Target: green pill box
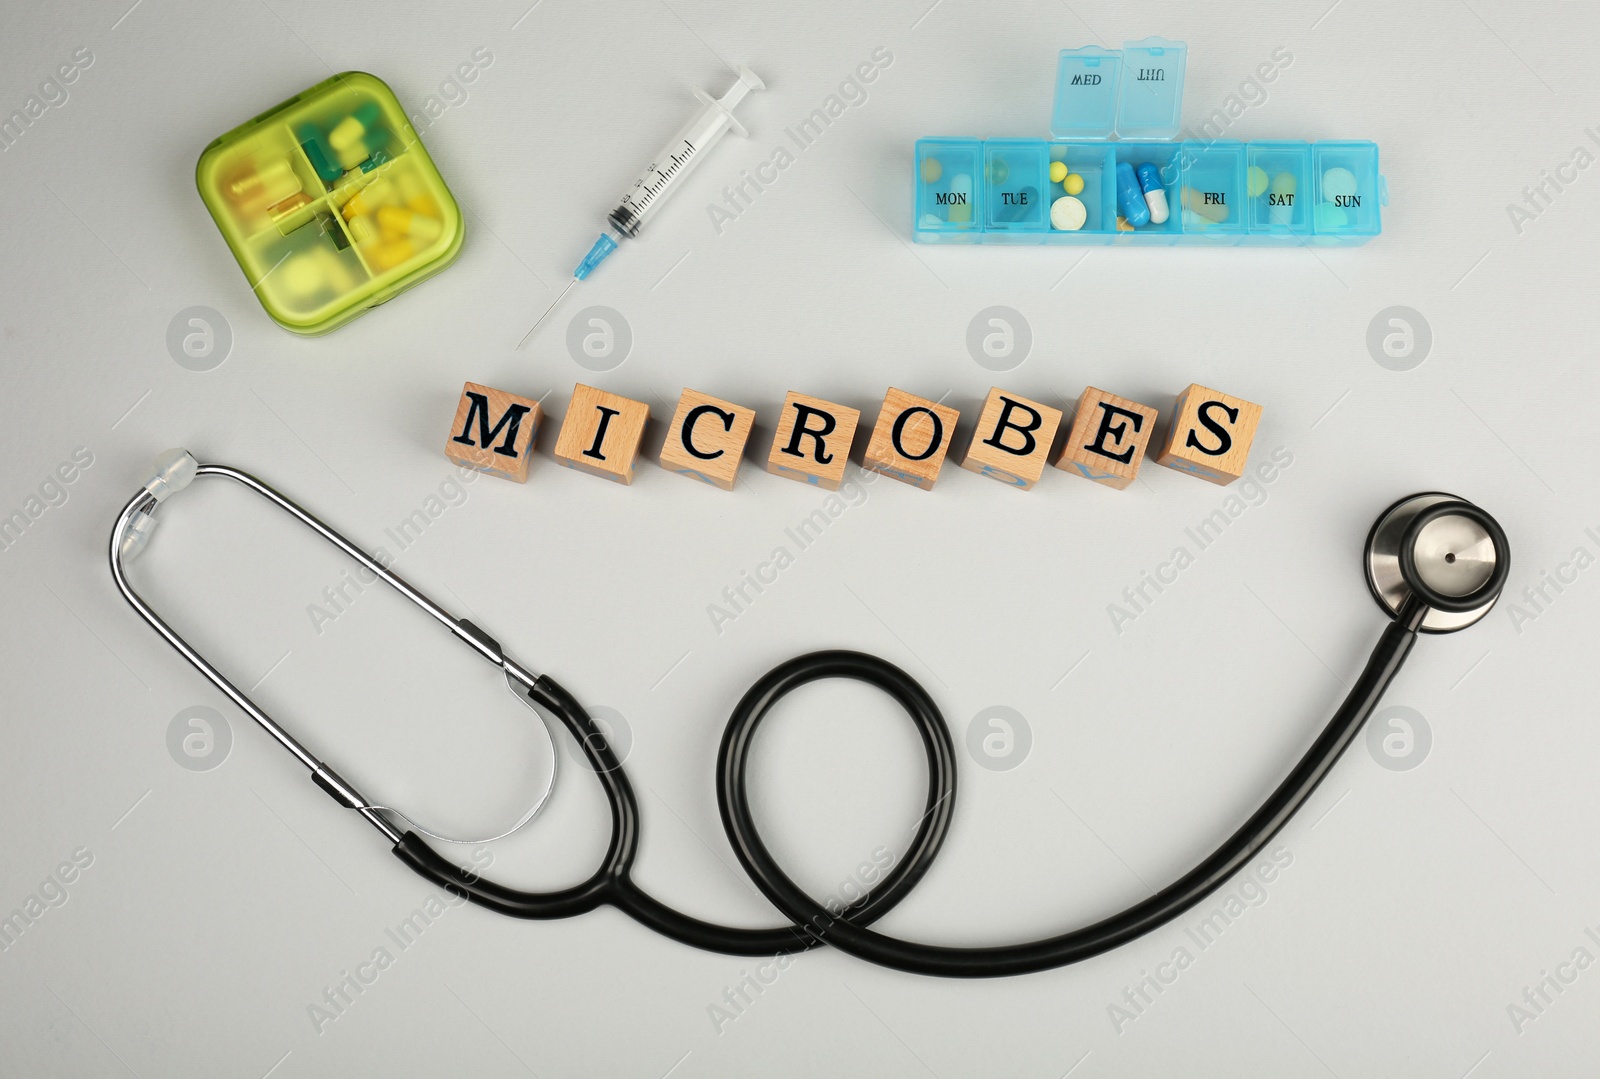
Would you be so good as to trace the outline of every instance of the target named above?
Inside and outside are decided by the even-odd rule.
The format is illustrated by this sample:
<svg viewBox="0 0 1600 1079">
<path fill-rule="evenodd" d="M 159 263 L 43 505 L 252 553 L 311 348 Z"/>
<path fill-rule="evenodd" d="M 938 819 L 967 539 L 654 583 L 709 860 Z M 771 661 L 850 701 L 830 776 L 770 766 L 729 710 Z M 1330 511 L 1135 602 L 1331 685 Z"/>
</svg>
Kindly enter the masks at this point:
<svg viewBox="0 0 1600 1079">
<path fill-rule="evenodd" d="M 364 72 L 346 72 L 331 77 L 219 137 L 206 147 L 197 163 L 196 182 L 201 197 L 266 312 L 285 329 L 307 336 L 327 333 L 447 267 L 457 257 L 465 234 L 460 210 L 391 89 L 382 80 Z"/>
</svg>

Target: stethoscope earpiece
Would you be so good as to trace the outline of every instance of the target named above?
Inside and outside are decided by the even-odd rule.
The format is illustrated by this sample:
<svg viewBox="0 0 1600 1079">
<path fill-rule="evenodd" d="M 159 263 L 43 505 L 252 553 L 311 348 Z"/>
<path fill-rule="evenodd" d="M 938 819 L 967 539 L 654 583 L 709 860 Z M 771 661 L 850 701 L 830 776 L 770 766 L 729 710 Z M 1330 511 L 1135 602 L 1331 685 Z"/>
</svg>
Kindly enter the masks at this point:
<svg viewBox="0 0 1600 1079">
<path fill-rule="evenodd" d="M 1375 600 L 1392 617 L 1397 617 L 1408 599 L 1414 596 L 1429 608 L 1419 629 L 1432 633 L 1454 632 L 1476 623 L 1492 609 L 1507 579 L 1510 562 L 1509 546 L 1505 533 L 1490 514 L 1469 502 L 1446 493 L 1430 492 L 1406 497 L 1391 505 L 1371 528 L 1366 547 L 1366 577 Z"/>
</svg>

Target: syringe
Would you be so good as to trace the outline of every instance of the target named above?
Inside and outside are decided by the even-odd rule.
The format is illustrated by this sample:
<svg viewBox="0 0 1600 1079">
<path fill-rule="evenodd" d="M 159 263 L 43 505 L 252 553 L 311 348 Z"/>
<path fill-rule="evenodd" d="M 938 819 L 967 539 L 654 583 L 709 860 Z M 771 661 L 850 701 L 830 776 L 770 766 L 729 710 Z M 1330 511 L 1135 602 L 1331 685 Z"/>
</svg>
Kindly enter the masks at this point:
<svg viewBox="0 0 1600 1079">
<path fill-rule="evenodd" d="M 519 350 L 577 282 L 582 281 L 617 248 L 620 240 L 637 237 L 643 224 L 658 211 L 666 199 L 697 166 L 711 146 L 730 130 L 745 138 L 749 134 L 732 112 L 750 91 L 765 89 L 763 81 L 747 67 L 740 67 L 737 80 L 719 100 L 698 87 L 694 92 L 704 107 L 664 147 L 625 192 L 607 218 L 607 227 L 578 265 L 572 279 L 518 344 Z"/>
</svg>

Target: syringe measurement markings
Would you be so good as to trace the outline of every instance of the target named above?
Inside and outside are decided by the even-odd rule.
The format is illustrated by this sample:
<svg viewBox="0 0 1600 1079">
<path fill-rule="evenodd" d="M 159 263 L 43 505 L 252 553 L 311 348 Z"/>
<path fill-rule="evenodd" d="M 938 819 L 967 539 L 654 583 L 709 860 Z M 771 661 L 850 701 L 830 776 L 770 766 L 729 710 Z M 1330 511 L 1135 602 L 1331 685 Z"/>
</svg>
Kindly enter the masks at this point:
<svg viewBox="0 0 1600 1079">
<path fill-rule="evenodd" d="M 666 185 L 673 175 L 683 167 L 694 155 L 695 147 L 685 139 L 684 146 L 688 148 L 686 153 L 672 155 L 669 168 L 654 170 L 659 179 L 656 183 L 650 184 L 640 181 L 637 186 L 647 194 L 635 203 L 640 209 L 649 204 Z"/>
</svg>

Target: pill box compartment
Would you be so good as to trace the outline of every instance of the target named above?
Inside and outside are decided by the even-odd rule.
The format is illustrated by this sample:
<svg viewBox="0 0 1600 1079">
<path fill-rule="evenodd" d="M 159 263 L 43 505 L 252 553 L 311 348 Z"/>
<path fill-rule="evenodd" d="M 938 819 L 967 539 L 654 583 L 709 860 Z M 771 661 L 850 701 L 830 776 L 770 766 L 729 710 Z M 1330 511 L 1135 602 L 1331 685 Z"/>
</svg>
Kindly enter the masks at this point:
<svg viewBox="0 0 1600 1079">
<path fill-rule="evenodd" d="M 1046 243 L 1069 243 L 1081 233 L 1102 234 L 1115 230 L 1115 195 L 1110 180 L 1113 168 L 1113 154 L 1108 145 L 1057 141 L 1048 144 L 1050 161 L 1064 163 L 1070 175 L 1081 176 L 1084 188 L 1075 196 L 1085 207 L 1086 219 L 1082 229 L 1075 232 L 1050 229 Z M 1051 203 L 1067 194 L 1061 182 L 1048 185 L 1046 203 Z M 1049 214 L 1047 209 L 1045 225 L 1049 228 Z"/>
<path fill-rule="evenodd" d="M 1276 237 L 1287 243 L 1298 244 L 1310 232 L 1311 172 L 1312 165 L 1311 144 L 1301 141 L 1264 141 L 1246 143 L 1246 223 L 1249 233 L 1269 238 Z"/>
<path fill-rule="evenodd" d="M 1380 205 L 1387 201 L 1387 192 L 1380 173 L 1377 146 L 1369 142 L 1339 141 L 1320 141 L 1312 145 L 1312 177 L 1313 205 L 1310 209 L 1313 230 L 1319 237 L 1334 240 L 1345 237 L 1369 237 L 1380 232 Z"/>
<path fill-rule="evenodd" d="M 1121 245 L 1146 246 L 1170 246 L 1184 230 L 1179 207 L 1179 194 L 1183 144 L 1169 142 L 1126 141 L 1113 144 L 1114 163 L 1126 163 L 1136 171 L 1141 164 L 1149 163 L 1155 167 L 1168 208 L 1168 218 L 1159 225 L 1152 221 L 1140 226 L 1116 231 L 1115 242 Z M 1121 207 L 1115 205 L 1117 200 L 1115 181 L 1110 184 L 1114 214 L 1111 227 L 1117 230 L 1116 217 L 1123 216 Z"/>
<path fill-rule="evenodd" d="M 1246 155 L 1244 143 L 1236 141 L 1195 141 L 1180 143 L 1180 161 L 1178 203 L 1183 232 L 1213 239 L 1220 244 L 1237 243 L 1245 228 Z"/>
<path fill-rule="evenodd" d="M 987 140 L 983 145 L 983 183 L 982 216 L 985 230 L 1001 234 L 991 238 L 991 242 L 1040 243 L 1049 224 L 1049 154 L 1047 144 L 1035 139 L 1002 140 Z"/>
<path fill-rule="evenodd" d="M 200 194 L 264 308 L 281 326 L 305 335 L 325 333 L 447 267 L 457 255 L 465 232 L 458 207 L 389 87 L 369 73 L 347 72 L 324 81 L 215 140 L 202 152 L 195 175 Z M 355 193 L 381 181 L 395 206 L 414 216 L 389 215 L 389 224 L 409 226 L 402 236 L 393 226 L 384 233 L 375 221 L 346 220 L 341 212 Z M 371 225 L 368 244 L 358 244 L 355 233 L 364 225 Z M 372 255 L 381 240 L 387 243 L 382 258 Z M 343 146 L 342 154 L 330 142 L 331 137 Z"/>
<path fill-rule="evenodd" d="M 984 222 L 979 209 L 982 197 L 982 141 L 974 139 L 946 138 L 928 138 L 917 141 L 915 152 L 916 193 L 915 197 L 916 237 L 919 242 L 981 242 Z"/>
</svg>

